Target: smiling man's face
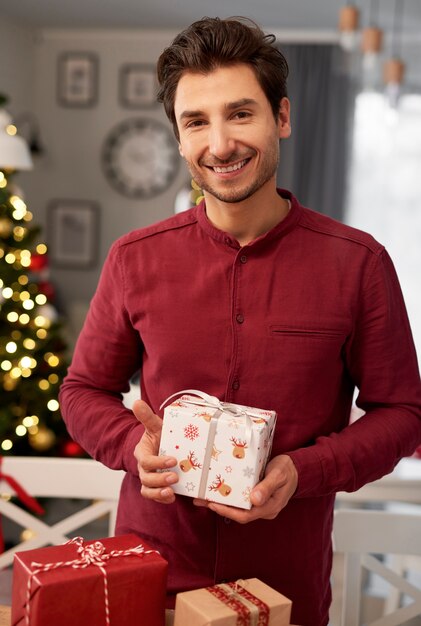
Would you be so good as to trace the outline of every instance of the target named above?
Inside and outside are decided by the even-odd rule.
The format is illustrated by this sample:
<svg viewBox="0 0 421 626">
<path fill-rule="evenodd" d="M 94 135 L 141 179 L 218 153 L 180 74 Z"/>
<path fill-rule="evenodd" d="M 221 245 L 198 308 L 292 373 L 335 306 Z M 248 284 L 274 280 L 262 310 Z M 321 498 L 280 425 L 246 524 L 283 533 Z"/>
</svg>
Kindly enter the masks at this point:
<svg viewBox="0 0 421 626">
<path fill-rule="evenodd" d="M 188 71 L 183 74 L 178 84 L 175 97 L 175 114 L 180 136 L 180 152 L 186 161 L 192 176 L 204 192 L 226 203 L 242 202 L 266 185 L 275 187 L 275 177 L 279 159 L 279 139 L 288 137 L 290 133 L 289 114 L 289 102 L 285 97 L 281 102 L 279 118 L 275 120 L 270 104 L 253 71 L 248 65 L 242 63 L 218 68 L 207 74 Z"/>
</svg>

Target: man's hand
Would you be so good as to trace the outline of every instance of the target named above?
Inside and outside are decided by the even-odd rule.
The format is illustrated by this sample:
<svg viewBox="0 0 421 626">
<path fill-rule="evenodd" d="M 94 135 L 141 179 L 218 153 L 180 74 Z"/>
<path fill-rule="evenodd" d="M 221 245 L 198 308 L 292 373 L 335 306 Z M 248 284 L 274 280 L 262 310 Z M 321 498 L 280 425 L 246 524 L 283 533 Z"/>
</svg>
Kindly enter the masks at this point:
<svg viewBox="0 0 421 626">
<path fill-rule="evenodd" d="M 152 412 L 151 408 L 142 400 L 136 400 L 133 406 L 133 412 L 136 417 L 145 427 L 145 431 L 135 449 L 134 454 L 138 464 L 139 477 L 141 482 L 141 494 L 146 498 L 155 500 L 162 503 L 172 503 L 175 499 L 175 495 L 170 485 L 178 481 L 178 477 L 175 472 L 165 471 L 177 464 L 177 460 L 173 457 L 165 456 L 158 456 L 162 425 L 162 419 Z"/>
<path fill-rule="evenodd" d="M 201 506 L 205 506 L 220 515 L 233 520 L 239 523 L 246 523 L 259 519 L 274 519 L 278 514 L 286 505 L 295 492 L 298 484 L 298 475 L 294 464 L 290 457 L 286 455 L 280 455 L 273 458 L 267 465 L 264 479 L 253 488 L 250 497 L 251 502 L 253 506 L 250 510 L 245 510 L 208 501 L 195 499 L 194 504 Z"/>
</svg>

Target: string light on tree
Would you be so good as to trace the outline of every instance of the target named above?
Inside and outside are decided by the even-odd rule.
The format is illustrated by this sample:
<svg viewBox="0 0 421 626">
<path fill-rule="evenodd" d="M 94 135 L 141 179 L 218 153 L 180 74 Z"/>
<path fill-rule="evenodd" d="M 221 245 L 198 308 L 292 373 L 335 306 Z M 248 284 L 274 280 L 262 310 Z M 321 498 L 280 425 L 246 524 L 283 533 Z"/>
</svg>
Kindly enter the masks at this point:
<svg viewBox="0 0 421 626">
<path fill-rule="evenodd" d="M 47 246 L 39 239 L 40 229 L 32 224 L 33 218 L 21 191 L 14 182 L 15 169 L 4 166 L 4 150 L 0 155 L 0 393 L 0 454 L 66 454 L 65 445 L 71 443 L 60 414 L 58 391 L 66 370 L 66 344 L 63 338 L 61 322 L 54 301 L 54 289 L 49 279 Z M 6 132 L 17 140 L 16 129 L 11 128 L 9 122 Z M 2 117 L 0 108 L 0 142 L 5 129 L 1 127 Z"/>
</svg>

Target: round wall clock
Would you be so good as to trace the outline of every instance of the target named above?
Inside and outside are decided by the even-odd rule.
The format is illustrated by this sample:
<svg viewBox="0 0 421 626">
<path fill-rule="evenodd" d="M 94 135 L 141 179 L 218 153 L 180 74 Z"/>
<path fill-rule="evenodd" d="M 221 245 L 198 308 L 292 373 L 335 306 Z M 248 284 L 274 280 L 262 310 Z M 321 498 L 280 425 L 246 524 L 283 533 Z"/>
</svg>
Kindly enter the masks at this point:
<svg viewBox="0 0 421 626">
<path fill-rule="evenodd" d="M 108 181 L 115 190 L 130 198 L 150 198 L 166 190 L 173 182 L 178 171 L 180 160 L 177 143 L 170 129 L 164 124 L 154 119 L 142 118 L 131 118 L 120 123 L 112 129 L 105 140 L 102 153 L 102 159 L 103 169 Z"/>
</svg>

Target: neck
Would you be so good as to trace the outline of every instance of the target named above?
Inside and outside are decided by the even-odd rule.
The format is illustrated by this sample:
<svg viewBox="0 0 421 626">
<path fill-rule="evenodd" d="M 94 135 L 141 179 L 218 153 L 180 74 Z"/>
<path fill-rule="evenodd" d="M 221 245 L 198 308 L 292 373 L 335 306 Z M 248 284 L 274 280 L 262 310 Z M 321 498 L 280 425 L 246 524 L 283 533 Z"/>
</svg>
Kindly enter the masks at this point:
<svg viewBox="0 0 421 626">
<path fill-rule="evenodd" d="M 260 189 L 248 199 L 237 203 L 228 203 L 221 201 L 205 192 L 206 210 L 207 216 L 211 223 L 218 229 L 228 233 L 236 239 L 240 245 L 244 246 L 269 231 L 285 218 L 289 210 L 289 202 L 281 197 L 277 192 L 274 185 L 271 191 Z"/>
</svg>

